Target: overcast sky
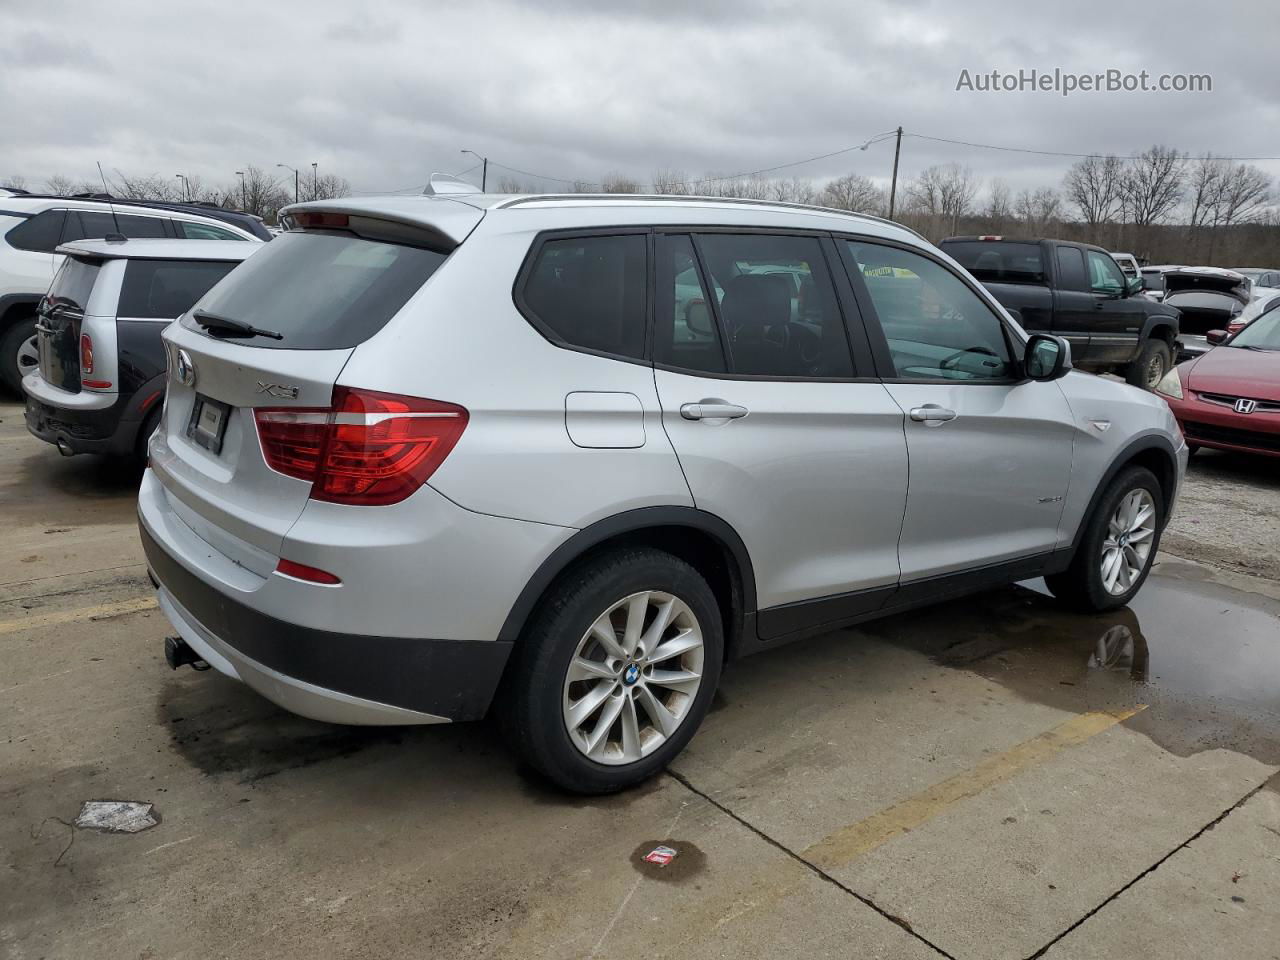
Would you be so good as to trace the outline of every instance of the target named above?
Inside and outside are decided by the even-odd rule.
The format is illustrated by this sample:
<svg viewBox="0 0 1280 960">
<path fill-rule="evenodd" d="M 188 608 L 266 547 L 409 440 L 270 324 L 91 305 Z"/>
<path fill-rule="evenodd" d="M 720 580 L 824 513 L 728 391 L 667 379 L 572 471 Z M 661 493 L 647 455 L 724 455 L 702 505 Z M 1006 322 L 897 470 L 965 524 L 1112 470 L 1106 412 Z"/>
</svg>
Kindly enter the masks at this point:
<svg viewBox="0 0 1280 960">
<path fill-rule="evenodd" d="M 646 182 L 654 170 L 738 173 L 838 150 L 900 125 L 910 133 L 1052 151 L 1132 153 L 1160 141 L 1189 152 L 1280 157 L 1280 72 L 1275 68 L 1280 6 L 1272 0 L 1134 4 L 1100 3 L 972 3 L 731 0 L 395 2 L 190 0 L 2 0 L 0 12 L 0 179 L 19 175 L 37 189 L 51 173 L 85 178 L 96 173 L 95 162 L 136 175 L 185 173 L 228 184 L 246 163 L 271 168 L 280 163 L 344 175 L 358 192 L 420 187 L 433 171 L 459 173 L 472 163 L 464 147 L 524 171 L 594 181 L 615 170 Z M 1085 73 L 1116 70 L 1212 74 L 1212 93 L 957 93 L 960 71 L 1055 69 Z M 902 172 L 908 178 L 932 163 L 959 161 L 985 179 L 1000 176 L 1014 187 L 1058 185 L 1069 159 L 961 147 L 908 137 L 903 143 Z M 886 180 L 893 160 L 891 142 L 779 172 L 821 180 L 851 171 Z M 1280 176 L 1280 162 L 1258 164 Z"/>
</svg>

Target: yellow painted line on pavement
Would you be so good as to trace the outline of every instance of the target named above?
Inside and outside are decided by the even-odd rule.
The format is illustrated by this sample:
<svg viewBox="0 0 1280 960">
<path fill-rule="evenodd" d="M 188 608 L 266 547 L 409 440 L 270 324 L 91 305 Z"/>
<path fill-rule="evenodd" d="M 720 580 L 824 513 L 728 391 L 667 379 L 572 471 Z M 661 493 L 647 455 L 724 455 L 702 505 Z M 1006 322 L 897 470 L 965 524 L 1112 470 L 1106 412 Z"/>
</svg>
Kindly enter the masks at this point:
<svg viewBox="0 0 1280 960">
<path fill-rule="evenodd" d="M 0 635 L 78 621 L 104 619 L 157 608 L 157 603 L 154 597 L 144 597 L 128 600 L 31 616 L 14 620 L 0 621 Z"/>
<path fill-rule="evenodd" d="M 1066 749 L 1079 745 L 1145 709 L 1145 704 L 1132 709 L 1116 712 L 1090 712 L 1076 716 L 995 756 L 990 757 L 971 768 L 892 805 L 856 823 L 847 826 L 805 849 L 799 856 L 825 870 L 843 866 L 898 836 L 916 829 L 961 801 L 1011 779 L 1026 769 L 1044 762 Z"/>
</svg>

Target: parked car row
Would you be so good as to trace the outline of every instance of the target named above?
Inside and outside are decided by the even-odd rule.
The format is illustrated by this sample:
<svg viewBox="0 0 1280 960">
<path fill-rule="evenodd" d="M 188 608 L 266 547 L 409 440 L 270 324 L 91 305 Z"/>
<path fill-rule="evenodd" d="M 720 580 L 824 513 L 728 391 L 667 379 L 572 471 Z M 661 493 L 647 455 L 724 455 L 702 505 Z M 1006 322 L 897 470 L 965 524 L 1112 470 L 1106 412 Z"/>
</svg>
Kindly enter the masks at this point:
<svg viewBox="0 0 1280 960">
<path fill-rule="evenodd" d="M 0 199 L 0 385 L 20 395 L 22 379 L 36 370 L 39 358 L 36 334 L 37 309 L 64 257 L 58 248 L 65 243 L 118 236 L 134 239 L 213 240 L 262 242 L 272 238 L 260 218 L 204 204 L 185 204 L 113 200 L 104 195 L 65 197 L 11 192 Z"/>
</svg>

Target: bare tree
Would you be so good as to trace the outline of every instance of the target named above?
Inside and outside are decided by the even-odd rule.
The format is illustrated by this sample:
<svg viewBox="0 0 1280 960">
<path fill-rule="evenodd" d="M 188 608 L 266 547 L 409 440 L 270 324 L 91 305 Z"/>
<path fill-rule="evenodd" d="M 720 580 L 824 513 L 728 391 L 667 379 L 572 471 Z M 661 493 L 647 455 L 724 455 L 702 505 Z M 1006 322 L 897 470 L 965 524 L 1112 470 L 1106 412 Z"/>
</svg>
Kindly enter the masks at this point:
<svg viewBox="0 0 1280 960">
<path fill-rule="evenodd" d="M 652 185 L 655 193 L 665 195 L 686 195 L 689 191 L 689 186 L 684 172 L 668 168 L 654 172 L 652 176 Z"/>
<path fill-rule="evenodd" d="M 828 207 L 856 212 L 873 213 L 883 210 L 885 203 L 884 191 L 878 187 L 868 178 L 859 174 L 849 174 L 827 183 L 818 196 L 817 202 Z"/>
<path fill-rule="evenodd" d="M 577 193 L 592 193 L 596 191 L 598 186 L 587 181 L 579 179 L 574 181 L 569 188 L 570 192 Z"/>
<path fill-rule="evenodd" d="M 601 185 L 602 192 L 607 193 L 634 194 L 640 192 L 640 183 L 620 173 L 609 173 L 603 179 Z"/>
<path fill-rule="evenodd" d="M 992 229 L 997 232 L 1001 232 L 1014 216 L 1014 209 L 1012 195 L 1008 184 L 999 179 L 993 179 L 990 186 L 985 214 L 990 220 Z"/>
<path fill-rule="evenodd" d="M 1061 198 L 1052 188 L 1041 188 L 1034 191 L 1027 189 L 1020 191 L 1014 203 L 1016 214 L 1031 234 L 1045 233 L 1061 219 Z"/>
<path fill-rule="evenodd" d="M 1178 205 L 1182 196 L 1185 172 L 1183 168 L 1184 157 L 1174 148 L 1155 145 L 1127 162 L 1120 183 L 1120 188 L 1129 219 L 1137 227 L 1143 227 L 1163 221 Z"/>
<path fill-rule="evenodd" d="M 1238 163 L 1226 168 L 1220 195 L 1220 223 L 1224 226 L 1254 222 L 1260 218 L 1271 203 L 1271 177 L 1256 166 Z"/>
<path fill-rule="evenodd" d="M 26 188 L 26 178 L 20 175 L 12 175 L 4 180 L 0 186 L 11 189 L 22 190 Z"/>
<path fill-rule="evenodd" d="M 497 187 L 497 192 L 501 194 L 517 194 L 530 192 L 521 181 L 516 178 L 509 176 L 504 176 L 499 179 Z"/>
<path fill-rule="evenodd" d="M 351 191 L 350 184 L 345 178 L 332 174 L 328 174 L 317 178 L 313 182 L 310 178 L 306 178 L 300 182 L 302 200 L 330 199 L 349 195 Z"/>
<path fill-rule="evenodd" d="M 247 165 L 244 169 L 242 203 L 244 211 L 271 221 L 275 221 L 278 210 L 292 201 L 292 183 L 287 191 L 280 180 L 263 169 L 253 165 Z"/>
<path fill-rule="evenodd" d="M 1064 188 L 1067 198 L 1078 210 L 1089 230 L 1089 240 L 1097 242 L 1099 227 L 1113 221 L 1120 211 L 1121 195 L 1122 163 L 1117 156 L 1109 155 L 1104 157 L 1095 155 L 1083 158 L 1071 166 L 1064 178 Z"/>
<path fill-rule="evenodd" d="M 812 183 L 809 179 L 797 177 L 787 179 L 776 179 L 769 181 L 768 198 L 780 202 L 801 203 L 806 204 L 813 203 L 817 195 Z"/>
<path fill-rule="evenodd" d="M 71 178 L 61 174 L 56 174 L 49 177 L 45 182 L 46 191 L 51 194 L 62 196 L 70 195 L 78 191 L 76 182 Z"/>
<path fill-rule="evenodd" d="M 929 167 L 907 189 L 908 204 L 929 217 L 931 231 L 936 232 L 945 224 L 953 235 L 957 231 L 959 220 L 970 212 L 980 184 L 969 168 L 954 163 Z"/>
</svg>

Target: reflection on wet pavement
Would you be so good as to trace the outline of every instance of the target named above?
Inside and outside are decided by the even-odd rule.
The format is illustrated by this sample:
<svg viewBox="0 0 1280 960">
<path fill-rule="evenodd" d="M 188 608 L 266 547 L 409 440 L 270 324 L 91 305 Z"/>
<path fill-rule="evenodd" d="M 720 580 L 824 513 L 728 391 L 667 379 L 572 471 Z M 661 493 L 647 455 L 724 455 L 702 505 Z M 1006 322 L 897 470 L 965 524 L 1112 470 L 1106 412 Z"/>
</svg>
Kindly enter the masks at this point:
<svg viewBox="0 0 1280 960">
<path fill-rule="evenodd" d="M 1180 756 L 1218 747 L 1246 753 L 1266 763 L 1280 763 L 1280 603 L 1213 584 L 1153 574 L 1131 606 L 1105 614 L 1079 614 L 1066 609 L 1049 595 L 1039 580 L 865 625 L 861 630 L 894 644 L 923 652 L 940 664 L 971 670 L 1035 701 L 1074 711 L 1126 708 L 1141 703 L 1150 708 L 1126 723 Z"/>
</svg>

